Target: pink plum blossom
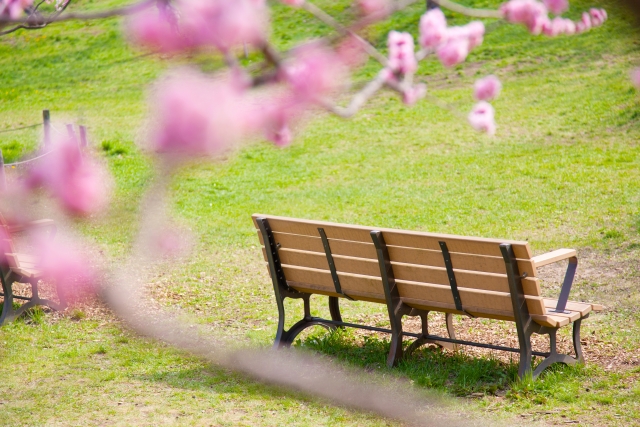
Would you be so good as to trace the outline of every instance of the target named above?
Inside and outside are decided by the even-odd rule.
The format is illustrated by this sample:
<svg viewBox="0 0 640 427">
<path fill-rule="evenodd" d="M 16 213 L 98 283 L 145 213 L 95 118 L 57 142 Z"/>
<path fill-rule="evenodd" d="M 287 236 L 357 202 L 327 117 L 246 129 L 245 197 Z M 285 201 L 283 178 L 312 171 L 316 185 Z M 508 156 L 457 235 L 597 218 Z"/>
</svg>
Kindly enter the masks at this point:
<svg viewBox="0 0 640 427">
<path fill-rule="evenodd" d="M 430 10 L 421 17 L 419 27 L 420 34 L 419 37 L 419 45 L 425 48 L 435 48 L 446 40 L 447 32 L 447 24 L 445 16 L 441 9 L 436 8 Z"/>
<path fill-rule="evenodd" d="M 487 101 L 479 101 L 473 108 L 468 117 L 468 120 L 472 127 L 477 130 L 486 132 L 490 135 L 495 134 L 496 126 L 494 118 L 494 109 Z"/>
<path fill-rule="evenodd" d="M 161 153 L 172 153 L 190 156 L 205 155 L 217 155 L 227 150 L 244 136 L 246 115 L 248 110 L 245 105 L 244 90 L 233 79 L 209 78 L 196 71 L 183 69 L 161 82 L 158 86 L 151 102 L 155 109 L 156 122 L 151 144 L 154 151 Z"/>
<path fill-rule="evenodd" d="M 380 18 L 387 16 L 391 10 L 392 5 L 390 0 L 358 0 L 358 4 L 364 15 L 367 16 L 373 15 Z"/>
<path fill-rule="evenodd" d="M 414 105 L 417 101 L 421 99 L 425 96 L 427 92 L 427 88 L 425 84 L 418 84 L 406 90 L 402 93 L 403 97 L 403 102 L 407 105 Z"/>
<path fill-rule="evenodd" d="M 136 44 L 143 45 L 162 52 L 173 52 L 188 47 L 189 43 L 184 39 L 178 28 L 177 19 L 173 10 L 168 6 L 160 7 L 158 11 L 148 10 L 134 15 L 130 17 L 127 23 L 128 32 L 132 42 Z"/>
<path fill-rule="evenodd" d="M 42 272 L 43 280 L 55 282 L 60 298 L 68 302 L 73 302 L 83 297 L 96 293 L 97 289 L 96 285 L 98 277 L 97 273 L 85 251 L 83 251 L 77 243 L 70 241 L 61 242 L 57 239 L 53 240 L 44 236 L 37 236 L 34 240 L 34 251 L 37 261 L 37 268 Z"/>
<path fill-rule="evenodd" d="M 558 35 L 567 33 L 567 20 L 558 16 L 552 20 L 545 22 L 542 31 L 544 34 L 550 37 L 554 37 Z"/>
<path fill-rule="evenodd" d="M 606 21 L 607 17 L 606 11 L 603 9 L 597 9 L 593 8 L 591 9 L 590 9 L 589 13 L 591 17 L 591 21 L 593 26 L 600 26 Z"/>
<path fill-rule="evenodd" d="M 388 36 L 388 43 L 389 57 L 388 68 L 395 73 L 408 74 L 413 74 L 417 69 L 418 64 L 415 55 L 413 38 L 410 33 L 403 32 L 391 31 Z"/>
<path fill-rule="evenodd" d="M 174 258 L 182 256 L 188 253 L 192 246 L 193 237 L 189 231 L 178 227 L 174 225 L 169 224 L 161 229 L 154 230 L 147 244 L 149 252 L 159 257 L 167 257 Z"/>
<path fill-rule="evenodd" d="M 504 17 L 508 22 L 524 24 L 533 35 L 538 35 L 542 32 L 542 28 L 548 20 L 546 5 L 535 0 L 511 0 L 502 5 L 500 9 L 504 16 Z"/>
<path fill-rule="evenodd" d="M 267 8 L 263 0 L 182 0 L 175 3 L 175 10 L 162 2 L 158 11 L 148 10 L 132 16 L 126 23 L 133 42 L 167 52 L 204 46 L 213 46 L 223 51 L 239 45 L 248 44 L 260 44 L 266 37 L 268 22 Z"/>
<path fill-rule="evenodd" d="M 636 67 L 638 68 L 633 69 L 630 74 L 631 80 L 633 84 L 636 88 L 640 90 L 640 67 Z"/>
<path fill-rule="evenodd" d="M 559 15 L 568 10 L 569 4 L 568 0 L 543 0 L 544 4 L 549 11 L 557 15 Z"/>
<path fill-rule="evenodd" d="M 476 81 L 474 85 L 474 96 L 477 100 L 482 101 L 488 101 L 496 98 L 499 94 L 502 88 L 502 85 L 499 79 L 494 75 L 490 75 Z"/>
<path fill-rule="evenodd" d="M 53 197 L 55 197 L 68 212 L 77 215 L 85 215 L 99 211 L 107 203 L 110 185 L 107 172 L 101 165 L 88 157 L 83 156 L 77 144 L 71 137 L 53 140 L 53 151 L 33 166 L 29 171 L 25 182 L 28 188 L 44 187 Z"/>
<path fill-rule="evenodd" d="M 468 39 L 462 38 L 456 38 L 449 40 L 438 48 L 437 51 L 438 58 L 445 67 L 451 67 L 464 61 L 469 53 L 469 43 Z"/>
<path fill-rule="evenodd" d="M 350 35 L 343 40 L 336 48 L 336 52 L 341 61 L 348 67 L 355 68 L 365 64 L 368 58 L 368 55 L 363 46 L 363 41 L 359 40 L 356 35 Z"/>
<path fill-rule="evenodd" d="M 11 245 L 11 238 L 5 226 L 0 226 L 0 265 L 4 267 L 6 263 L 6 259 L 5 254 L 13 252 Z"/>
<path fill-rule="evenodd" d="M 293 139 L 291 131 L 288 125 L 285 124 L 279 128 L 267 133 L 267 139 L 273 142 L 276 146 L 280 147 L 284 147 L 290 145 Z"/>
<path fill-rule="evenodd" d="M 305 0 L 280 0 L 283 4 L 290 5 L 288 6 L 298 7 L 302 6 L 305 2 Z"/>
<path fill-rule="evenodd" d="M 480 21 L 473 21 L 468 24 L 462 27 L 466 33 L 470 45 L 469 50 L 473 49 L 478 46 L 482 44 L 485 31 L 484 24 Z"/>
<path fill-rule="evenodd" d="M 293 93 L 302 102 L 311 102 L 316 101 L 336 90 L 340 85 L 346 76 L 346 70 L 338 55 L 326 47 L 317 43 L 302 46 L 295 50 L 289 63 L 284 66 L 283 76 L 285 81 L 289 84 Z"/>
<path fill-rule="evenodd" d="M 568 35 L 572 35 L 576 33 L 576 25 L 572 20 L 564 18 L 564 34 Z"/>
<path fill-rule="evenodd" d="M 212 45 L 222 50 L 226 50 L 244 43 L 253 44 L 261 43 L 266 38 L 268 19 L 266 6 L 263 0 L 185 0 L 181 8 L 183 15 L 183 23 L 185 32 L 195 45 L 205 46 Z"/>
<path fill-rule="evenodd" d="M 18 19 L 23 13 L 25 9 L 32 5 L 33 0 L 0 0 L 0 18 L 5 17 L 12 19 Z"/>
</svg>

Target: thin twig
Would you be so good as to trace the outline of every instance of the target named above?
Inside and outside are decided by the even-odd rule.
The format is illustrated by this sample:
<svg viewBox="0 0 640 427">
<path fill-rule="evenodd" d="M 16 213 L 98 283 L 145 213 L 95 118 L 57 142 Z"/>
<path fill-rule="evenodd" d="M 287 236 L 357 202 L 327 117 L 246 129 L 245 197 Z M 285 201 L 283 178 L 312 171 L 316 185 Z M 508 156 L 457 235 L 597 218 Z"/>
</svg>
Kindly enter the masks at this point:
<svg viewBox="0 0 640 427">
<path fill-rule="evenodd" d="M 489 9 L 479 9 L 467 7 L 460 5 L 449 0 L 431 0 L 433 1 L 442 7 L 450 10 L 470 17 L 481 18 L 491 18 L 502 19 L 503 15 L 501 11 L 497 10 Z"/>
<path fill-rule="evenodd" d="M 11 24 L 23 24 L 18 26 L 25 29 L 32 28 L 40 28 L 54 22 L 59 22 L 71 20 L 89 20 L 102 19 L 111 17 L 129 15 L 140 11 L 150 7 L 155 4 L 158 0 L 144 0 L 127 6 L 98 12 L 54 14 L 56 16 L 44 18 L 43 20 L 37 20 L 30 16 L 25 18 L 14 19 L 6 18 L 0 18 L 0 26 Z M 14 28 L 0 32 L 0 35 L 4 35 L 21 28 Z"/>
<path fill-rule="evenodd" d="M 383 66 L 387 66 L 387 58 L 383 55 L 373 46 L 354 32 L 338 22 L 338 21 L 311 2 L 305 1 L 301 7 L 335 30 L 343 36 L 352 36 L 361 44 L 366 53 L 380 62 Z"/>
<path fill-rule="evenodd" d="M 385 85 L 385 76 L 383 72 L 381 72 L 360 91 L 352 98 L 348 106 L 344 108 L 336 105 L 334 105 L 327 101 L 322 102 L 322 106 L 329 111 L 343 118 L 350 118 L 378 91 Z"/>
</svg>

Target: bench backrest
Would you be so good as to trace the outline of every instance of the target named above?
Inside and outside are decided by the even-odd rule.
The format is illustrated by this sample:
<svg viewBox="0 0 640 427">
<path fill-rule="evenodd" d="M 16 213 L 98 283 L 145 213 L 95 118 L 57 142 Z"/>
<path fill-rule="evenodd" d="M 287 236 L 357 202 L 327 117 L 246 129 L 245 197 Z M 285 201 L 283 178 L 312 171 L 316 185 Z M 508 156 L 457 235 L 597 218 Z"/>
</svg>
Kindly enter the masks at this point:
<svg viewBox="0 0 640 427">
<path fill-rule="evenodd" d="M 511 298 L 505 265 L 499 245 L 505 243 L 511 244 L 517 260 L 520 274 L 527 273 L 522 283 L 530 315 L 546 314 L 530 249 L 527 242 L 469 237 L 349 225 L 254 214 L 254 223 L 257 229 L 256 218 L 266 218 L 278 246 L 278 252 L 287 284 L 298 291 L 334 296 L 338 297 L 318 228 L 322 228 L 327 237 L 343 293 L 354 299 L 385 303 L 384 291 L 376 251 L 370 233 L 373 229 L 381 231 L 387 246 L 400 297 L 408 305 L 419 309 L 461 313 L 456 309 L 440 242 L 444 242 L 449 252 L 462 305 L 465 311 L 475 316 L 509 320 L 514 318 Z M 266 260 L 263 238 L 259 229 L 258 233 Z"/>
<path fill-rule="evenodd" d="M 19 267 L 17 257 L 13 254 L 16 252 L 12 237 L 10 231 L 9 226 L 2 214 L 0 214 L 0 266 L 5 267 L 7 266 L 12 268 Z"/>
</svg>

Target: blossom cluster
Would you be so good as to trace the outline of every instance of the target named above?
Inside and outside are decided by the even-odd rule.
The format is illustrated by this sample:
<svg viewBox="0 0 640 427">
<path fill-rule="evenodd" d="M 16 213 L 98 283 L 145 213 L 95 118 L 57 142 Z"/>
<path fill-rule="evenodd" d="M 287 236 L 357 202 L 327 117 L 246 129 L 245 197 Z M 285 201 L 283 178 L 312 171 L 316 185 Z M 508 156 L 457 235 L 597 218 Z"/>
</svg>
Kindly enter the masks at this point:
<svg viewBox="0 0 640 427">
<path fill-rule="evenodd" d="M 419 40 L 420 45 L 424 48 L 430 48 L 435 50 L 439 59 L 444 66 L 449 67 L 460 63 L 464 61 L 472 49 L 482 44 L 485 30 L 484 24 L 479 21 L 473 21 L 466 25 L 460 26 L 448 27 L 444 13 L 439 9 L 433 9 L 422 15 L 419 26 L 420 33 Z"/>
<path fill-rule="evenodd" d="M 23 13 L 25 9 L 29 7 L 33 4 L 33 0 L 0 0 L 0 18 L 18 19 Z"/>
<path fill-rule="evenodd" d="M 500 8 L 505 20 L 512 23 L 517 23 L 525 25 L 531 34 L 535 35 L 544 34 L 552 37 L 563 34 L 568 35 L 579 34 L 601 25 L 607 20 L 607 14 L 605 10 L 593 8 L 588 12 L 583 13 L 580 20 L 575 22 L 570 19 L 557 16 L 552 19 L 549 18 L 549 12 L 559 15 L 568 9 L 568 0 L 545 0 L 541 2 L 534 0 L 512 0 L 503 4 Z"/>
<path fill-rule="evenodd" d="M 225 51 L 242 44 L 259 44 L 265 39 L 268 28 L 268 15 L 265 0 L 177 0 L 172 3 L 158 2 L 158 8 L 133 15 L 130 19 L 128 25 L 131 37 L 137 43 L 164 52 L 173 52 L 202 47 L 212 47 Z"/>
</svg>

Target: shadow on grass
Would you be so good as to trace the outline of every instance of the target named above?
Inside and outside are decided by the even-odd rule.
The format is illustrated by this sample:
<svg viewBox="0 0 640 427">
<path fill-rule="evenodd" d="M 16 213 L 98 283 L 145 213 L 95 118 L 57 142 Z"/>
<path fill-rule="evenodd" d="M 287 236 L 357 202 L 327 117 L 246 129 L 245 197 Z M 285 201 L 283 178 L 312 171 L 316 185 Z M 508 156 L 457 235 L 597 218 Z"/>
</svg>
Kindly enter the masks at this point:
<svg viewBox="0 0 640 427">
<path fill-rule="evenodd" d="M 474 357 L 467 355 L 462 351 L 452 352 L 433 345 L 423 346 L 401 361 L 396 368 L 390 369 L 386 367 L 386 359 L 390 344 L 389 340 L 373 336 L 365 336 L 363 340 L 355 336 L 351 330 L 338 330 L 334 332 L 311 335 L 301 340 L 296 340 L 296 346 L 332 356 L 347 364 L 363 368 L 367 371 L 387 371 L 410 380 L 412 384 L 422 387 L 444 391 L 456 396 L 469 396 L 475 393 L 497 395 L 509 393 L 510 397 L 517 399 L 521 397 L 528 398 L 537 390 L 545 388 L 542 384 L 561 382 L 563 378 L 584 377 L 584 366 L 569 367 L 557 364 L 548 369 L 541 377 L 548 381 L 517 380 L 518 356 L 514 356 L 514 362 L 508 363 L 489 357 Z M 411 341 L 405 341 L 405 349 Z"/>
</svg>

